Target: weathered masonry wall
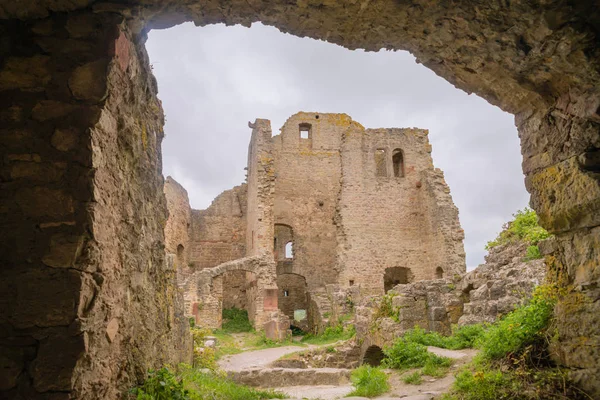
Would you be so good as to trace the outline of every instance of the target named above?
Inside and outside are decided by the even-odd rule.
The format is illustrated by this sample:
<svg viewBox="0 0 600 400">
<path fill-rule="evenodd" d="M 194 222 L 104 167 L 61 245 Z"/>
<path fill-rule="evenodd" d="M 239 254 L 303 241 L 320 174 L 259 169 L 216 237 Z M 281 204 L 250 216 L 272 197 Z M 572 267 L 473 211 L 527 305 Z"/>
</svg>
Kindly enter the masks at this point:
<svg viewBox="0 0 600 400">
<path fill-rule="evenodd" d="M 275 176 L 274 212 L 276 224 L 284 224 L 292 228 L 293 236 L 293 255 L 289 272 L 305 277 L 309 289 L 336 282 L 337 274 L 334 268 L 336 257 L 336 227 L 333 223 L 340 187 L 341 168 L 340 145 L 342 135 L 351 118 L 341 114 L 298 113 L 288 119 L 281 130 L 281 134 L 272 138 Z M 300 128 L 306 129 L 308 138 L 301 138 Z M 278 243 L 280 256 L 286 243 Z"/>
<path fill-rule="evenodd" d="M 177 302 L 173 266 L 165 260 L 163 225 L 167 219 L 160 163 L 163 117 L 144 48 L 117 13 L 74 12 L 31 21 L 1 21 L 0 30 L 3 44 L 0 48 L 0 145 L 2 149 L 0 227 L 2 268 L 0 272 L 0 353 L 3 359 L 0 374 L 0 397 L 30 399 L 47 398 L 117 398 L 151 367 L 188 360 L 192 344 Z"/>
<path fill-rule="evenodd" d="M 157 350 L 177 336 L 167 333 L 159 298 L 171 298 L 169 284 L 154 249 L 163 246 L 162 226 L 146 228 L 134 239 L 128 239 L 127 230 L 141 229 L 135 223 L 153 219 L 145 207 L 129 204 L 141 198 L 134 190 L 142 190 L 154 215 L 164 209 L 157 168 L 161 154 L 146 126 L 138 135 L 149 140 L 145 155 L 133 144 L 134 136 L 119 135 L 112 148 L 100 138 L 115 138 L 97 130 L 92 147 L 92 131 L 107 100 L 121 101 L 119 128 L 141 124 L 141 114 L 162 114 L 149 101 L 117 97 L 126 92 L 119 86 L 104 85 L 106 72 L 93 73 L 98 90 L 89 91 L 76 83 L 105 59 L 113 70 L 117 54 L 143 57 L 144 31 L 193 20 L 199 27 L 210 23 L 245 24 L 259 21 L 296 35 L 326 40 L 349 48 L 409 50 L 426 66 L 464 91 L 476 93 L 515 116 L 521 140 L 527 186 L 543 226 L 556 234 L 556 241 L 547 248 L 550 267 L 563 285 L 573 285 L 575 293 L 557 307 L 558 344 L 564 352 L 558 361 L 574 370 L 574 376 L 597 398 L 599 394 L 600 304 L 597 288 L 600 280 L 600 183 L 598 154 L 600 147 L 600 70 L 597 21 L 600 12 L 594 2 L 472 2 L 342 2 L 214 1 L 184 0 L 169 3 L 159 0 L 122 3 L 56 0 L 0 3 L 0 92 L 2 163 L 0 205 L 2 294 L 0 318 L 3 351 L 14 364 L 2 371 L 3 395 L 15 397 L 15 384 L 30 398 L 38 397 L 31 385 L 56 397 L 116 398 L 116 391 L 132 382 L 132 370 L 141 371 L 168 352 Z M 106 243 L 93 208 L 109 200 L 99 196 L 112 181 L 122 191 L 132 190 L 133 198 L 122 196 L 119 208 L 127 210 L 110 229 L 121 245 L 107 252 L 96 252 Z M 131 338 L 116 353 L 106 341 L 107 317 L 120 304 L 131 310 L 119 318 L 119 332 Z M 122 61 L 130 82 L 149 88 L 147 97 L 156 92 L 145 60 L 139 66 Z M 120 181 L 111 178 L 123 165 L 104 163 L 104 173 L 91 166 L 92 160 L 115 157 L 132 160 L 135 173 Z M 41 261 L 50 254 L 64 256 L 68 262 Z M 60 179 L 54 179 L 61 169 L 60 162 L 68 165 Z M 63 359 L 55 356 L 58 347 L 65 349 Z M 13 171 L 13 167 L 29 169 L 29 173 Z M 47 262 L 71 267 L 48 267 Z M 137 315 L 146 316 L 141 328 Z M 71 380 L 74 364 L 78 376 Z M 575 313 L 569 305 L 580 304 Z M 115 265 L 114 251 L 121 256 Z M 127 182 L 130 189 L 118 186 Z M 126 40 L 118 40 L 122 31 Z"/>
<path fill-rule="evenodd" d="M 426 130 L 416 129 L 365 129 L 354 122 L 343 136 L 341 153 L 342 165 L 342 185 L 336 221 L 339 227 L 338 233 L 340 242 L 338 266 L 340 270 L 339 283 L 344 286 L 359 285 L 367 292 L 379 293 L 383 292 L 385 271 L 391 268 L 407 269 L 407 278 L 412 281 L 436 278 L 436 271 L 439 267 L 446 273 L 465 273 L 465 255 L 462 241 L 464 236 L 458 220 L 458 211 L 453 204 L 446 185 L 439 170 L 434 170 Z M 399 162 L 394 163 L 395 154 L 401 154 Z"/>
<path fill-rule="evenodd" d="M 225 262 L 244 257 L 246 253 L 247 186 L 244 184 L 224 192 L 218 196 L 206 210 L 192 210 L 192 219 L 190 237 L 190 245 L 189 262 L 194 270 L 213 267 Z"/>
<path fill-rule="evenodd" d="M 174 254 L 175 267 L 178 271 L 178 278 L 182 276 L 188 269 L 188 256 L 190 241 L 190 232 L 192 211 L 190 207 L 187 191 L 177 182 L 170 176 L 165 180 L 164 191 L 167 204 L 168 217 L 165 226 L 165 248 L 168 254 Z"/>
<path fill-rule="evenodd" d="M 256 119 L 254 123 L 249 124 L 252 132 L 248 153 L 248 166 L 247 185 L 248 207 L 246 239 L 246 254 L 249 256 L 265 254 L 271 254 L 273 250 L 274 228 L 273 202 L 275 175 L 273 153 L 273 147 L 271 143 L 271 133 L 270 121 L 262 119 Z"/>
</svg>

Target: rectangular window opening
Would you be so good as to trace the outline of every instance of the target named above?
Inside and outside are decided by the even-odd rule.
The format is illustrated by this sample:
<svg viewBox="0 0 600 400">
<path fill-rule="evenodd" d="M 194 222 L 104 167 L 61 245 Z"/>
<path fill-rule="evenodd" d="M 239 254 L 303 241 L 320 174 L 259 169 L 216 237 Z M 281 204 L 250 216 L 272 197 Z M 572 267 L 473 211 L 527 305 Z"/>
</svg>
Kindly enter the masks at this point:
<svg viewBox="0 0 600 400">
<path fill-rule="evenodd" d="M 311 130 L 312 126 L 309 124 L 303 123 L 299 125 L 300 138 L 303 139 L 311 139 Z"/>
</svg>

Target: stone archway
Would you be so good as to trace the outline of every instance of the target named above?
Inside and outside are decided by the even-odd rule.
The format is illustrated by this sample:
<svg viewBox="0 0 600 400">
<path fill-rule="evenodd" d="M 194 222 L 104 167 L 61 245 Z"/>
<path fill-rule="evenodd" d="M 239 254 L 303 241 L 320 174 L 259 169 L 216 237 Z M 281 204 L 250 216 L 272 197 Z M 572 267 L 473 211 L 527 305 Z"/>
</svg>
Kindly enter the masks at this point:
<svg viewBox="0 0 600 400">
<path fill-rule="evenodd" d="M 52 392 L 70 393 L 79 398 L 114 398 L 150 366 L 186 359 L 187 349 L 185 328 L 187 322 L 177 311 L 173 273 L 161 248 L 165 211 L 160 164 L 163 117 L 144 47 L 146 29 L 168 27 L 181 22 L 243 24 L 259 21 L 289 33 L 326 40 L 350 48 L 410 50 L 425 65 L 461 89 L 476 93 L 515 116 L 522 145 L 526 185 L 542 225 L 556 235 L 542 250 L 551 254 L 551 271 L 587 299 L 576 313 L 566 312 L 568 307 L 557 306 L 559 340 L 564 354 L 558 361 L 577 372 L 573 375 L 593 394 L 600 393 L 595 377 L 600 371 L 591 354 L 598 354 L 600 306 L 593 293 L 600 279 L 600 239 L 599 130 L 600 80 L 597 23 L 600 12 L 593 2 L 541 2 L 483 3 L 466 0 L 452 4 L 426 1 L 366 3 L 326 2 L 206 1 L 194 0 L 115 3 L 59 0 L 51 2 L 6 2 L 0 8 L 0 31 L 4 43 L 0 52 L 0 118 L 4 155 L 0 224 L 2 228 L 0 288 L 6 303 L 0 309 L 6 343 L 26 343 L 22 346 L 8 345 L 12 368 L 3 371 L 1 393 L 11 398 L 17 391 L 30 398 L 41 398 Z M 593 320 L 577 333 L 569 328 Z M 55 357 L 55 348 L 60 347 L 62 356 Z M 137 330 L 143 317 L 144 332 Z M 580 347 L 580 337 L 590 338 Z"/>
<path fill-rule="evenodd" d="M 361 363 L 376 367 L 381 365 L 381 363 L 384 359 L 385 355 L 380 347 L 376 345 L 370 345 L 366 350 L 362 358 Z"/>
</svg>

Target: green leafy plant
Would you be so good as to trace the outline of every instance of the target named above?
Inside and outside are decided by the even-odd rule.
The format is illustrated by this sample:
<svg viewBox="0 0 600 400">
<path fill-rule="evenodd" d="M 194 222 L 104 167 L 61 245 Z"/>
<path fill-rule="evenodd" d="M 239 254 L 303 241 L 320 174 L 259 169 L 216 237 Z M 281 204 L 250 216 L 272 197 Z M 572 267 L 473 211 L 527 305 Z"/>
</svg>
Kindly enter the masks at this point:
<svg viewBox="0 0 600 400">
<path fill-rule="evenodd" d="M 447 400 L 462 400 L 521 399 L 530 400 L 553 399 L 591 399 L 569 381 L 568 372 L 561 369 L 553 363 L 548 348 L 553 329 L 552 318 L 554 305 L 569 292 L 567 288 L 559 288 L 555 285 L 541 285 L 536 288 L 531 299 L 489 327 L 482 337 L 480 355 L 476 357 L 472 364 L 458 373 L 452 392 L 442 397 Z"/>
<path fill-rule="evenodd" d="M 554 307 L 558 298 L 558 289 L 552 285 L 543 285 L 535 288 L 532 298 L 529 302 L 519 307 L 494 324 L 486 331 L 481 340 L 482 343 L 481 354 L 483 358 L 488 360 L 499 359 L 517 351 L 525 346 L 535 342 L 544 335 L 544 329 L 549 323 Z"/>
<path fill-rule="evenodd" d="M 539 247 L 536 245 L 532 245 L 527 248 L 525 259 L 527 261 L 529 261 L 542 258 L 542 256 Z"/>
<path fill-rule="evenodd" d="M 382 296 L 380 304 L 375 313 L 374 318 L 376 320 L 380 318 L 391 318 L 398 323 L 399 320 L 399 309 L 393 306 L 393 298 L 397 296 L 397 293 L 393 292 L 389 292 Z"/>
<path fill-rule="evenodd" d="M 491 248 L 513 242 L 523 241 L 536 246 L 538 242 L 551 236 L 547 231 L 538 224 L 538 220 L 536 212 L 527 207 L 522 210 L 519 210 L 513 215 L 514 219 L 504 225 L 502 230 L 495 240 L 490 241 L 485 245 L 486 250 L 490 250 Z"/>
<path fill-rule="evenodd" d="M 189 391 L 184 388 L 183 380 L 176 377 L 170 370 L 165 367 L 155 371 L 150 371 L 146 380 L 142 386 L 133 389 L 129 392 L 134 395 L 136 400 L 190 400 Z"/>
<path fill-rule="evenodd" d="M 352 385 L 356 388 L 346 396 L 348 397 L 353 396 L 374 397 L 387 392 L 390 388 L 388 381 L 388 376 L 380 368 L 364 365 L 352 371 L 351 376 Z"/>
</svg>

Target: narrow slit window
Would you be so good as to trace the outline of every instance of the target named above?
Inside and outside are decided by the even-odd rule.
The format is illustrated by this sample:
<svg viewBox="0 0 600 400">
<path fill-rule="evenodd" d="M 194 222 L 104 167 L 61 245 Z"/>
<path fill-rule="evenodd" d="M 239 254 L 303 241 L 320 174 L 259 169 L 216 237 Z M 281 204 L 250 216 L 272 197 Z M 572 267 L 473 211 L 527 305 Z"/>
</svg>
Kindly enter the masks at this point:
<svg viewBox="0 0 600 400">
<path fill-rule="evenodd" d="M 376 176 L 381 177 L 387 177 L 386 153 L 386 149 L 377 149 L 374 156 L 375 164 Z"/>
<path fill-rule="evenodd" d="M 289 297 L 289 291 L 288 290 L 284 290 L 284 297 Z"/>
<path fill-rule="evenodd" d="M 393 152 L 392 159 L 393 163 L 394 175 L 396 177 L 404 177 L 404 158 L 403 153 L 401 149 L 395 149 Z"/>
</svg>

